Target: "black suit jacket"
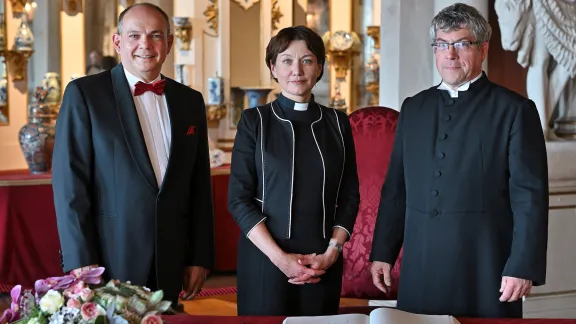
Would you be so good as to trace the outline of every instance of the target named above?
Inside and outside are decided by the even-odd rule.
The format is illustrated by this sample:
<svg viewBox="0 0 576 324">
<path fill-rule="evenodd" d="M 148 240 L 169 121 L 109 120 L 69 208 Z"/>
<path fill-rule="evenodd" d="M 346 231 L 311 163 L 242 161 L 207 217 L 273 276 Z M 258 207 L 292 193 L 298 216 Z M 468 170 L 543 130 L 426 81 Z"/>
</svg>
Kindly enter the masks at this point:
<svg viewBox="0 0 576 324">
<path fill-rule="evenodd" d="M 454 100 L 446 91 L 433 87 L 405 100 L 401 110 L 385 183 L 382 188 L 379 210 L 374 232 L 371 260 L 394 263 L 402 246 L 403 252 L 398 297 L 398 309 L 418 313 L 474 317 L 522 317 L 522 301 L 503 303 L 499 301 L 502 275 L 532 280 L 535 285 L 544 285 L 546 277 L 549 197 L 548 192 L 548 171 L 545 139 L 536 107 L 532 101 L 492 82 L 484 74 Z"/>
<path fill-rule="evenodd" d="M 255 226 L 264 221 L 272 237 L 276 239 L 290 239 L 292 212 L 291 204 L 293 175 L 294 145 L 291 125 L 280 119 L 271 104 L 244 110 L 238 126 L 232 156 L 228 206 L 232 216 L 244 235 L 248 235 Z M 357 215 L 360 197 L 355 148 L 350 124 L 347 115 L 340 111 L 318 105 L 321 110 L 321 118 L 313 129 L 314 135 L 317 139 L 318 147 L 323 156 L 325 185 L 323 189 L 324 205 L 324 238 L 331 239 L 333 227 L 340 227 L 352 234 Z M 273 105 L 279 107 L 277 101 Z"/>
<path fill-rule="evenodd" d="M 167 170 L 162 185 L 158 186 L 148 154 L 130 89 L 122 65 L 118 64 L 113 70 L 73 80 L 66 88 L 56 125 L 56 137 L 53 158 L 53 186 L 58 228 L 61 244 L 64 271 L 95 264 L 106 267 L 107 277 L 142 285 L 146 284 L 151 267 L 155 261 L 158 285 L 168 297 L 178 294 L 183 285 L 184 267 L 193 265 L 211 268 L 213 264 L 214 246 L 213 211 L 205 106 L 202 94 L 166 77 L 165 93 L 171 122 L 171 145 Z"/>
</svg>

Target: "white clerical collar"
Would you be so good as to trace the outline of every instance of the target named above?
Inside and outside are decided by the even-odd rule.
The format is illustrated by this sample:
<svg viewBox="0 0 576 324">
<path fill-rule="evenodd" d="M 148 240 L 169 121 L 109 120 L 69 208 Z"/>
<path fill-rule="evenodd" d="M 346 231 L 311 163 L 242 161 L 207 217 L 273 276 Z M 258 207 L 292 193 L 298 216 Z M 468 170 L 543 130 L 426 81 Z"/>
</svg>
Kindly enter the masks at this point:
<svg viewBox="0 0 576 324">
<path fill-rule="evenodd" d="M 438 88 L 440 90 L 447 90 L 452 98 L 457 98 L 458 96 L 458 92 L 461 91 L 467 91 L 472 83 L 479 79 L 482 75 L 482 71 L 480 74 L 473 79 L 467 82 L 466 82 L 456 89 L 454 90 L 443 81 L 442 82 Z"/>
<path fill-rule="evenodd" d="M 124 68 L 124 71 L 128 82 L 132 93 L 134 93 L 135 84 L 138 82 L 147 83 L 152 83 L 161 79 L 161 75 L 159 74 L 156 79 L 150 82 L 146 82 L 139 78 L 134 75 Z"/>
<path fill-rule="evenodd" d="M 309 103 L 307 102 L 303 103 L 297 102 L 295 102 L 294 106 L 294 110 L 299 111 L 306 111 L 308 108 Z"/>
</svg>

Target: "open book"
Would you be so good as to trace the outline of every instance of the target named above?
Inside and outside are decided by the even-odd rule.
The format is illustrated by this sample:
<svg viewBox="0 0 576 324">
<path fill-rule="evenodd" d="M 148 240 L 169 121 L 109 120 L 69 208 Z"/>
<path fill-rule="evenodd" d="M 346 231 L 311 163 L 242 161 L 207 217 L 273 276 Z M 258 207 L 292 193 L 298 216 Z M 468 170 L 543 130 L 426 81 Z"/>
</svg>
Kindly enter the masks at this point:
<svg viewBox="0 0 576 324">
<path fill-rule="evenodd" d="M 283 324 L 460 324 L 454 317 L 446 315 L 426 315 L 414 314 L 391 308 L 377 308 L 371 312 L 369 316 L 361 314 L 346 314 L 327 316 L 301 317 L 289 317 L 284 320 Z"/>
</svg>

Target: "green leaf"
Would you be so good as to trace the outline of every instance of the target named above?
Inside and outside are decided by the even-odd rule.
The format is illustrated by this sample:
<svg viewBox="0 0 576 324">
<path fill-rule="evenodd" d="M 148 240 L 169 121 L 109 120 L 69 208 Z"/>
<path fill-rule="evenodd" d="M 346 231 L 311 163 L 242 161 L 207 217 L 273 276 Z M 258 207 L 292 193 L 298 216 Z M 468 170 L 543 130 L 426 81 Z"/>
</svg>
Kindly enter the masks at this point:
<svg viewBox="0 0 576 324">
<path fill-rule="evenodd" d="M 129 308 L 135 313 L 140 316 L 144 314 L 147 310 L 146 304 L 136 296 L 133 296 L 130 300 L 129 304 Z"/>
<path fill-rule="evenodd" d="M 99 316 L 95 319 L 95 320 L 94 324 L 107 324 L 107 321 L 106 316 L 101 315 Z"/>
<path fill-rule="evenodd" d="M 155 291 L 151 296 L 149 302 L 150 305 L 153 306 L 159 303 L 163 298 L 163 291 L 161 290 L 157 290 L 159 291 Z"/>
<path fill-rule="evenodd" d="M 163 313 L 167 311 L 171 306 L 171 302 L 169 301 L 160 301 L 154 308 L 155 310 L 161 313 Z"/>
</svg>

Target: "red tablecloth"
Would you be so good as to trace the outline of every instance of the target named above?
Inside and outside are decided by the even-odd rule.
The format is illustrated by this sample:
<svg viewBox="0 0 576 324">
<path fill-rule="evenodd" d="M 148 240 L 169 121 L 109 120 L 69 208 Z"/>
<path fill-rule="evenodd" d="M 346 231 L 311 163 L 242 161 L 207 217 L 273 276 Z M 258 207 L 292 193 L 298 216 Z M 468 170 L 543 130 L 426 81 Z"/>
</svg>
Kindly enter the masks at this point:
<svg viewBox="0 0 576 324">
<path fill-rule="evenodd" d="M 0 284 L 21 284 L 28 287 L 33 286 L 35 280 L 51 276 L 58 276 L 63 275 L 59 253 L 60 245 L 57 231 L 52 189 L 50 182 L 50 175 L 32 175 L 22 171 L 0 172 Z"/>
<path fill-rule="evenodd" d="M 204 316 L 182 315 L 176 315 L 174 316 L 165 316 L 166 324 L 281 324 L 286 317 L 244 317 L 222 316 Z M 462 324 L 576 324 L 576 319 L 496 319 L 456 318 Z M 377 307 L 348 306 L 340 308 L 340 314 L 349 314 L 353 313 L 360 314 L 368 314 Z"/>
<path fill-rule="evenodd" d="M 15 171 L 0 171 L 0 292 L 8 290 L 15 284 L 21 284 L 26 287 L 32 287 L 35 280 L 53 276 L 63 276 L 59 251 L 60 247 L 57 229 L 50 174 L 36 175 L 31 174 L 26 170 Z M 237 245 L 239 230 L 228 211 L 227 200 L 229 173 L 229 165 L 212 169 L 213 191 L 216 229 L 215 234 L 216 264 L 215 271 L 234 271 L 236 267 Z"/>
<path fill-rule="evenodd" d="M 281 324 L 286 317 L 238 317 L 216 316 L 203 316 L 181 315 L 175 316 L 166 316 L 165 319 L 168 324 Z M 461 324 L 575 324 L 576 320 L 568 319 L 475 319 L 457 318 Z"/>
</svg>

